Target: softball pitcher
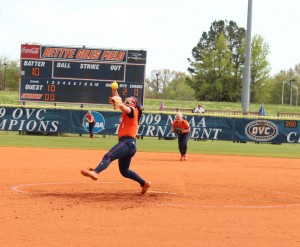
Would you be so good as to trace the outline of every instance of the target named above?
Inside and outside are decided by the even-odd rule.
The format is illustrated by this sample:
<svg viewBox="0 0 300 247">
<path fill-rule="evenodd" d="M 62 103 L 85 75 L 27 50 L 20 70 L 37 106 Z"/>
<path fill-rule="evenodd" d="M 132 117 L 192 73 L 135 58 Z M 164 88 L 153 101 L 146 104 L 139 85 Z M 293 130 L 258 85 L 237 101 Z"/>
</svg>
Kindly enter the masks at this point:
<svg viewBox="0 0 300 247">
<path fill-rule="evenodd" d="M 119 108 L 122 112 L 119 125 L 118 134 L 119 140 L 117 144 L 110 149 L 108 153 L 105 154 L 101 162 L 95 169 L 89 168 L 85 170 L 81 170 L 82 175 L 92 178 L 94 180 L 98 180 L 98 174 L 104 170 L 109 166 L 112 161 L 118 159 L 119 170 L 121 174 L 125 177 L 133 180 L 139 183 L 141 187 L 141 194 L 145 194 L 150 186 L 151 186 L 151 182 L 146 181 L 133 171 L 129 169 L 132 157 L 136 154 L 136 132 L 137 134 L 139 120 L 142 113 L 142 111 L 138 104 L 138 100 L 134 97 L 126 98 L 124 104 L 118 94 L 117 89 L 112 89 L 112 96 L 111 100 L 115 110 Z"/>
</svg>

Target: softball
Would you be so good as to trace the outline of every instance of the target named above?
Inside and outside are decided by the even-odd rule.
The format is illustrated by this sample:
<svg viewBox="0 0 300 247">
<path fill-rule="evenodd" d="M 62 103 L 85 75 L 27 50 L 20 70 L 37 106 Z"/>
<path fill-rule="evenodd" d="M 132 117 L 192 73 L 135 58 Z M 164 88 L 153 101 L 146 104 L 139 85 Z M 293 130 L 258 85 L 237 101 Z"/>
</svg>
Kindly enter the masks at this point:
<svg viewBox="0 0 300 247">
<path fill-rule="evenodd" d="M 111 85 L 111 88 L 114 90 L 118 89 L 118 84 L 115 80 Z"/>
</svg>

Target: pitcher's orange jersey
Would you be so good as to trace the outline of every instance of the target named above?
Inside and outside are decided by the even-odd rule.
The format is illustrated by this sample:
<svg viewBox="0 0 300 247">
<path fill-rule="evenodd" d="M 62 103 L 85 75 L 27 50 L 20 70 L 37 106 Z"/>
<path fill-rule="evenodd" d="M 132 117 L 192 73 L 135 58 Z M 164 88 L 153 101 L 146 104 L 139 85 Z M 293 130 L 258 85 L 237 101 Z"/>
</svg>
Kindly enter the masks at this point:
<svg viewBox="0 0 300 247">
<path fill-rule="evenodd" d="M 130 108 L 134 111 L 128 114 L 123 112 L 120 119 L 120 123 L 118 131 L 118 137 L 129 136 L 133 138 L 136 138 L 136 134 L 138 129 L 138 109 L 136 108 Z M 133 112 L 133 117 L 128 117 L 132 115 Z"/>
</svg>

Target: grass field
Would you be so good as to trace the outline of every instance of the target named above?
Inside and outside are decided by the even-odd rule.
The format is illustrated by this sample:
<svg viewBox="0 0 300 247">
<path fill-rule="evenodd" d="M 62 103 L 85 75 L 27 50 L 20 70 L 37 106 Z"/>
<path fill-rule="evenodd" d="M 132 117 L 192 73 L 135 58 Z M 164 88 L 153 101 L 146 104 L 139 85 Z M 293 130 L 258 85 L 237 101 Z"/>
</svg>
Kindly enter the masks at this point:
<svg viewBox="0 0 300 247">
<path fill-rule="evenodd" d="M 277 117 L 277 112 L 300 113 L 300 106 L 280 105 L 276 105 L 266 104 L 264 105 L 266 117 Z M 222 110 L 241 111 L 242 109 L 241 103 L 233 102 L 215 102 L 201 101 L 205 109 L 216 110 Z M 20 106 L 23 104 L 18 101 L 18 92 L 6 92 L 0 91 L 0 105 L 7 105 Z M 168 100 L 164 100 L 165 107 L 174 108 L 193 108 L 198 105 L 199 101 L 184 101 Z M 26 106 L 30 107 L 67 108 L 76 108 L 81 109 L 79 104 L 59 104 L 53 105 L 55 104 L 26 102 Z M 147 99 L 146 97 L 144 107 L 146 112 L 155 112 L 159 111 L 162 99 Z M 111 110 L 111 107 L 108 105 L 101 105 L 103 106 L 95 105 L 85 105 L 83 106 L 85 109 L 98 110 Z M 253 104 L 251 103 L 249 107 L 249 111 L 259 111 L 261 104 Z"/>
<path fill-rule="evenodd" d="M 213 141 L 209 140 L 205 141 L 195 141 L 191 139 L 188 144 L 188 153 L 201 154 L 247 156 L 268 157 L 291 158 L 300 158 L 300 148 L 299 144 L 283 144 L 279 145 L 271 144 L 256 144 L 252 142 L 244 143 L 234 143 L 230 141 Z M 81 136 L 77 135 L 49 136 L 42 136 L 20 135 L 16 132 L 10 132 L 2 131 L 0 134 L 0 146 L 29 147 L 59 148 L 78 149 L 107 150 L 117 142 L 117 136 L 108 136 L 104 137 L 100 135 L 96 137 L 94 141 L 90 141 L 87 135 Z M 177 144 L 177 140 L 158 140 L 158 138 L 152 137 L 144 137 L 144 139 L 137 139 L 137 146 L 139 151 L 150 152 L 165 152 L 178 153 Z"/>
</svg>

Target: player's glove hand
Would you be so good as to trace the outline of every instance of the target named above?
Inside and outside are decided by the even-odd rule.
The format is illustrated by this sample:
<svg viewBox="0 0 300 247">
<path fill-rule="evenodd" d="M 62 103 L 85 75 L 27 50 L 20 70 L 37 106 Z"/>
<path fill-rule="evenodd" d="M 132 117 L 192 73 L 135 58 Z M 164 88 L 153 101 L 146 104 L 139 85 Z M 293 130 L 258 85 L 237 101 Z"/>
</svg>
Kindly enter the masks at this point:
<svg viewBox="0 0 300 247">
<path fill-rule="evenodd" d="M 114 110 L 119 109 L 120 106 L 124 104 L 123 103 L 121 97 L 117 96 L 113 96 L 111 99 L 114 109 Z"/>
<path fill-rule="evenodd" d="M 182 133 L 182 129 L 178 127 L 174 127 L 173 130 L 173 132 L 177 134 L 181 134 Z"/>
</svg>

